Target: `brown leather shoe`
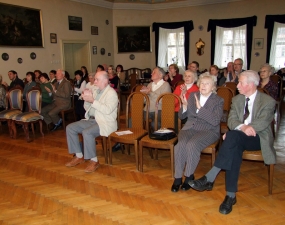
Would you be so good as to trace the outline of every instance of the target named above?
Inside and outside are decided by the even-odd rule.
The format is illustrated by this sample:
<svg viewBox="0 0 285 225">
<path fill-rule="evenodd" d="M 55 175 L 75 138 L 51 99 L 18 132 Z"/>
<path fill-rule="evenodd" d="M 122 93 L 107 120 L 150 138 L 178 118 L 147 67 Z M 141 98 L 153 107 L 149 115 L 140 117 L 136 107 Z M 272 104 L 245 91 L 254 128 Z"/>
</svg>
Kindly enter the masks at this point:
<svg viewBox="0 0 285 225">
<path fill-rule="evenodd" d="M 88 173 L 92 173 L 93 172 L 100 166 L 99 161 L 97 162 L 90 160 L 89 165 L 86 167 L 85 172 Z"/>
<path fill-rule="evenodd" d="M 75 156 L 76 157 L 73 157 L 71 161 L 65 164 L 65 166 L 69 167 L 73 167 L 86 161 L 84 160 L 83 156 L 82 158 L 79 158 Z"/>
</svg>

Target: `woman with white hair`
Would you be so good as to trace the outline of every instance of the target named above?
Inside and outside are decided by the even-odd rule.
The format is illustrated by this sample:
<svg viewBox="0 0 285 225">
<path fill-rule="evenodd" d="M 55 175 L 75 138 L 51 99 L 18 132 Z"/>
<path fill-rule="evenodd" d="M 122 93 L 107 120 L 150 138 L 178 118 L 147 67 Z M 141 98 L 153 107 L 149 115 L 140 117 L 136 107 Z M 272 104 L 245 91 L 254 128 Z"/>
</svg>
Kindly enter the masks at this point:
<svg viewBox="0 0 285 225">
<path fill-rule="evenodd" d="M 216 87 L 216 83 L 213 76 L 204 74 L 206 75 L 200 75 L 198 82 L 199 91 L 191 93 L 188 101 L 184 93 L 182 97 L 182 106 L 178 114 L 179 118 L 182 119 L 188 118 L 186 123 L 178 134 L 178 142 L 174 149 L 175 167 L 174 183 L 171 188 L 171 192 L 178 192 L 181 184 L 181 189 L 186 191 L 190 189 L 189 181 L 194 179 L 194 173 L 200 159 L 200 155 L 202 150 L 220 138 L 220 122 L 223 112 L 223 106 L 224 100 L 215 94 Z M 183 184 L 182 183 L 183 170 L 185 178 Z"/>
<path fill-rule="evenodd" d="M 276 100 L 278 97 L 278 85 L 274 82 L 270 80 L 270 76 L 274 73 L 274 69 L 271 65 L 267 64 L 264 64 L 260 69 L 260 82 L 258 87 L 259 87 L 263 88 L 269 92 L 270 96 Z"/>
</svg>

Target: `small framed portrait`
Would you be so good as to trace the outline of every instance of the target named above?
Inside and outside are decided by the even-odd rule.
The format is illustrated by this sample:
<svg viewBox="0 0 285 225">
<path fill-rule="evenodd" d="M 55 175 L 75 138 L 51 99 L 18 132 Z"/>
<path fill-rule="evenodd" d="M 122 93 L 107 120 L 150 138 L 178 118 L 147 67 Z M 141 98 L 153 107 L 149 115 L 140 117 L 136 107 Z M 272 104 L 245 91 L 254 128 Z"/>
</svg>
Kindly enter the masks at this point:
<svg viewBox="0 0 285 225">
<path fill-rule="evenodd" d="M 94 26 L 91 26 L 91 35 L 98 35 L 98 27 Z"/>
<path fill-rule="evenodd" d="M 70 16 L 68 16 L 69 30 L 82 31 L 82 17 Z"/>
<path fill-rule="evenodd" d="M 264 39 L 262 38 L 255 38 L 254 41 L 254 49 L 263 49 L 264 41 Z"/>
<path fill-rule="evenodd" d="M 93 46 L 92 49 L 93 55 L 96 55 L 97 53 L 97 46 Z"/>
<path fill-rule="evenodd" d="M 50 33 L 50 43 L 57 43 L 57 34 L 55 33 Z"/>
</svg>

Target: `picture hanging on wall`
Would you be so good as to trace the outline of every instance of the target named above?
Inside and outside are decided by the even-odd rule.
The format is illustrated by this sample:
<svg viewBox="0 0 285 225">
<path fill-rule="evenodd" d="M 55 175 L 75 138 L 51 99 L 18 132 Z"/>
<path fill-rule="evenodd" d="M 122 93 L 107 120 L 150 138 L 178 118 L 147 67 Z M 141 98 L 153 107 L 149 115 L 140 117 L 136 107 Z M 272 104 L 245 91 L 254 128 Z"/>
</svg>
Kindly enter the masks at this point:
<svg viewBox="0 0 285 225">
<path fill-rule="evenodd" d="M 68 16 L 69 28 L 69 30 L 82 31 L 82 17 L 70 16 Z"/>
<path fill-rule="evenodd" d="M 98 35 L 98 27 L 94 26 L 91 26 L 91 35 Z"/>
<path fill-rule="evenodd" d="M 118 53 L 137 52 L 151 52 L 151 47 L 150 30 L 150 26 L 123 26 L 121 27 L 117 27 L 118 50 Z"/>
<path fill-rule="evenodd" d="M 1 3 L 0 4 L 0 24 L 1 28 L 0 35 L 0 44 L 1 46 L 38 47 L 43 47 L 43 30 L 42 25 L 41 10 Z"/>
</svg>

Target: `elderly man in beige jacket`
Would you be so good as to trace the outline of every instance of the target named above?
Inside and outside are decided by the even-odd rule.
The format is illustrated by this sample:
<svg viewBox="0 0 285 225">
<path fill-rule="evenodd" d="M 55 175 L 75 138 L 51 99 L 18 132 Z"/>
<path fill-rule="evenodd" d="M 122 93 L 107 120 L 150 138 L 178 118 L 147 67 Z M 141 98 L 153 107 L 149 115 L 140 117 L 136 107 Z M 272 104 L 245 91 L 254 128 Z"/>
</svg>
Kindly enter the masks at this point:
<svg viewBox="0 0 285 225">
<path fill-rule="evenodd" d="M 107 73 L 104 71 L 98 71 L 95 76 L 95 81 L 94 83 L 97 88 L 93 90 L 93 94 L 88 94 L 88 91 L 86 91 L 81 95 L 85 101 L 84 105 L 85 111 L 86 109 L 85 119 L 78 121 L 68 125 L 66 129 L 67 140 L 68 148 L 70 154 L 75 154 L 72 160 L 65 165 L 68 167 L 72 167 L 84 162 L 90 159 L 90 164 L 86 167 L 85 172 L 88 173 L 94 172 L 99 166 L 99 162 L 97 158 L 96 151 L 95 138 L 100 135 L 103 136 L 107 136 L 111 133 L 117 130 L 117 112 L 118 98 L 117 94 L 115 90 L 109 86 L 109 79 Z M 84 148 L 81 147 L 78 137 L 79 132 L 83 137 Z"/>
</svg>

